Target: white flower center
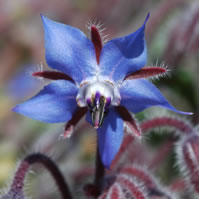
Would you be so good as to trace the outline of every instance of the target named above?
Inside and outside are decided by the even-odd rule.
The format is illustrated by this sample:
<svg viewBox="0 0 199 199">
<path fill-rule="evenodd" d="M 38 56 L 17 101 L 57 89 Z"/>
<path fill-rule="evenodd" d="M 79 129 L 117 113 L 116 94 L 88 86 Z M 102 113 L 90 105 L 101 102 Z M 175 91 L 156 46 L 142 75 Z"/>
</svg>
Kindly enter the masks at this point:
<svg viewBox="0 0 199 199">
<path fill-rule="evenodd" d="M 111 105 L 116 106 L 118 106 L 120 103 L 120 99 L 121 99 L 120 95 L 119 90 L 112 82 L 107 81 L 93 80 L 88 80 L 90 81 L 85 81 L 82 83 L 80 85 L 78 94 L 76 98 L 78 106 L 83 107 L 88 106 L 87 101 L 95 98 L 96 94 L 98 94 L 106 99 L 108 99 L 111 101 Z"/>
<path fill-rule="evenodd" d="M 120 97 L 119 90 L 112 82 L 106 81 L 100 81 L 99 78 L 94 78 L 96 79 L 84 81 L 80 86 L 78 94 L 76 99 L 77 101 L 78 106 L 83 107 L 87 105 L 90 111 L 92 123 L 94 127 L 95 128 L 99 128 L 102 124 L 105 117 L 108 113 L 110 105 L 118 106 L 120 103 Z"/>
</svg>

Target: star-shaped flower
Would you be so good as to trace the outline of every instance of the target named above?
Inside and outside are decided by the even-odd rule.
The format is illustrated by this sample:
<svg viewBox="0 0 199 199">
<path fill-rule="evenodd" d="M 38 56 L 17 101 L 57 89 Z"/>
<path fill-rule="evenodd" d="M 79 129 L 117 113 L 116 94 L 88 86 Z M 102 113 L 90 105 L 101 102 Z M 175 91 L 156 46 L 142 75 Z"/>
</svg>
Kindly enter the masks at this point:
<svg viewBox="0 0 199 199">
<path fill-rule="evenodd" d="M 147 50 L 144 36 L 145 26 L 149 16 L 148 15 L 143 25 L 135 32 L 123 37 L 111 40 L 103 46 L 100 32 L 95 25 L 91 25 L 90 29 L 91 33 L 91 41 L 78 29 L 70 26 L 55 22 L 42 15 L 45 35 L 46 62 L 47 61 L 48 66 L 58 71 L 45 71 L 33 73 L 33 76 L 39 76 L 54 80 L 54 81 L 43 88 L 37 95 L 23 103 L 16 106 L 13 110 L 30 118 L 50 123 L 67 122 L 65 129 L 65 137 L 70 136 L 74 126 L 88 110 L 87 118 L 97 130 L 99 150 L 102 162 L 108 168 L 118 151 L 122 142 L 124 129 L 124 122 L 134 134 L 139 136 L 141 133 L 132 115 L 128 112 L 137 113 L 151 106 L 160 106 L 182 114 L 191 114 L 176 110 L 161 94 L 157 88 L 145 78 L 164 73 L 166 69 L 158 67 L 145 67 L 147 58 Z"/>
</svg>

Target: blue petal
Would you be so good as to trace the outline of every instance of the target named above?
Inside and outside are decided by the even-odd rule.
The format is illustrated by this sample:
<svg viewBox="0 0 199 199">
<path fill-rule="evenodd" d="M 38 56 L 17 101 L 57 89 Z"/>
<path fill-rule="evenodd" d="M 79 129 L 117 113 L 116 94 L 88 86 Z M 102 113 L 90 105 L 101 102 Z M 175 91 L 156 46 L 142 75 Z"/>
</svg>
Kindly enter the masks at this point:
<svg viewBox="0 0 199 199">
<path fill-rule="evenodd" d="M 21 104 L 17 105 L 13 110 L 14 111 L 21 114 L 31 118 L 34 119 L 50 123 L 65 122 L 71 119 L 72 115 L 76 108 L 77 107 L 75 98 L 77 94 L 77 89 L 75 85 L 68 81 L 62 80 L 57 80 L 44 87 L 37 95 Z"/>
<path fill-rule="evenodd" d="M 166 108 L 175 112 L 188 115 L 193 113 L 179 111 L 177 110 L 165 99 L 160 92 L 152 83 L 147 80 L 143 79 L 137 79 L 133 80 L 128 80 L 124 81 L 121 88 L 120 87 L 121 101 L 121 105 L 125 106 L 127 109 L 134 113 L 137 113 L 143 111 L 143 110 L 152 106 L 160 106 Z"/>
<path fill-rule="evenodd" d="M 106 118 L 104 120 L 102 127 L 101 127 L 97 130 L 98 136 L 98 143 L 101 159 L 105 167 L 108 168 L 110 167 L 112 161 L 116 155 L 121 145 L 123 138 L 123 121 L 114 109 L 111 109 L 108 114 Z"/>
<path fill-rule="evenodd" d="M 90 112 L 88 111 L 86 115 L 86 118 L 85 118 L 88 123 L 93 126 Z"/>
<path fill-rule="evenodd" d="M 115 81 L 123 80 L 128 74 L 136 71 L 143 67 L 146 63 L 147 59 L 147 53 L 146 44 L 144 36 L 145 25 L 149 17 L 149 13 L 143 25 L 135 32 L 127 36 L 115 39 L 112 40 L 107 43 L 102 50 L 102 55 L 101 53 L 100 61 L 101 75 L 106 76 L 110 76 L 108 77 Z"/>
<path fill-rule="evenodd" d="M 91 76 L 94 74 L 97 67 L 95 52 L 94 47 L 92 43 L 79 29 L 66 25 L 56 22 L 51 20 L 46 17 L 42 16 L 43 25 L 44 25 L 45 38 L 46 60 L 48 65 L 53 68 L 63 72 L 73 78 L 73 80 L 79 83 L 87 77 Z"/>
</svg>

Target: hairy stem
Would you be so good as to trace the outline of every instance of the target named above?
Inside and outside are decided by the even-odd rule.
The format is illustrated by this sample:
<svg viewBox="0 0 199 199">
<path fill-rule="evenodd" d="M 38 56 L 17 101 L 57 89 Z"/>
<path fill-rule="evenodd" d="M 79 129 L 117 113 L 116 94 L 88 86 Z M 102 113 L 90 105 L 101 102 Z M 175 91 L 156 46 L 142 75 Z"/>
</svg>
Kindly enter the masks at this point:
<svg viewBox="0 0 199 199">
<path fill-rule="evenodd" d="M 27 156 L 24 158 L 24 162 L 26 162 L 31 165 L 37 163 L 39 163 L 43 165 L 50 173 L 55 180 L 60 191 L 63 199 L 71 199 L 73 198 L 70 192 L 67 184 L 64 178 L 56 164 L 48 157 L 43 154 L 37 153 L 33 154 L 31 154 Z"/>
<path fill-rule="evenodd" d="M 97 193 L 98 197 L 100 195 L 102 190 L 101 189 L 101 181 L 105 174 L 105 169 L 100 157 L 99 148 L 98 144 L 97 143 L 96 158 L 96 167 L 95 176 L 94 183 L 97 188 Z"/>
<path fill-rule="evenodd" d="M 144 133 L 154 128 L 164 127 L 164 126 L 168 127 L 172 127 L 177 130 L 185 134 L 190 134 L 193 130 L 193 126 L 187 121 L 186 121 L 181 118 L 175 118 L 164 116 L 162 117 L 158 117 L 142 122 L 140 126 L 141 126 L 142 132 Z"/>
</svg>

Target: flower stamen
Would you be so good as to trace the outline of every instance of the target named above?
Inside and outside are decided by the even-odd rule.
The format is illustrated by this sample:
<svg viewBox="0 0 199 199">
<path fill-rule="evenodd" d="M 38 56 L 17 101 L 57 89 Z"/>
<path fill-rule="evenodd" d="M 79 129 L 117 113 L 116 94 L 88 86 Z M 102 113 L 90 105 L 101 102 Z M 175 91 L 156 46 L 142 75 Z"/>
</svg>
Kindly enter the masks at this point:
<svg viewBox="0 0 199 199">
<path fill-rule="evenodd" d="M 108 109 L 111 103 L 111 99 L 110 98 L 106 98 L 103 96 L 98 92 L 96 92 L 95 96 L 90 99 L 87 99 L 87 103 L 91 113 L 91 117 L 94 128 L 98 128 L 102 125 L 104 118 L 108 112 Z"/>
</svg>

